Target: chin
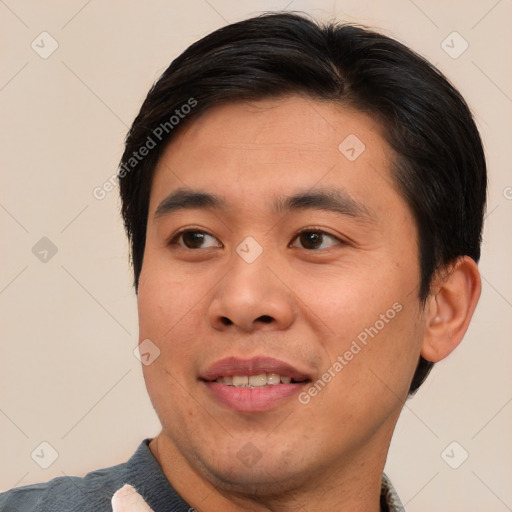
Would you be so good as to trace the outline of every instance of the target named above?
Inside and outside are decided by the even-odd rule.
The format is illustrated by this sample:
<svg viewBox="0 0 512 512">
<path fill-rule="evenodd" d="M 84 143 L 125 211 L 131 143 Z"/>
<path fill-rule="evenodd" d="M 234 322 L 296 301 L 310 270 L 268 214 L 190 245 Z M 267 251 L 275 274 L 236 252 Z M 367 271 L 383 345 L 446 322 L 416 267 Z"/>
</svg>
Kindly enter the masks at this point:
<svg viewBox="0 0 512 512">
<path fill-rule="evenodd" d="M 271 463 L 260 460 L 254 467 L 244 467 L 240 464 L 226 463 L 219 461 L 215 466 L 209 464 L 205 468 L 208 473 L 209 478 L 216 486 L 218 490 L 237 494 L 241 496 L 256 496 L 267 499 L 282 497 L 284 493 L 290 492 L 303 484 L 302 472 L 292 471 L 291 473 L 289 465 L 284 465 L 281 461 L 277 460 Z"/>
</svg>

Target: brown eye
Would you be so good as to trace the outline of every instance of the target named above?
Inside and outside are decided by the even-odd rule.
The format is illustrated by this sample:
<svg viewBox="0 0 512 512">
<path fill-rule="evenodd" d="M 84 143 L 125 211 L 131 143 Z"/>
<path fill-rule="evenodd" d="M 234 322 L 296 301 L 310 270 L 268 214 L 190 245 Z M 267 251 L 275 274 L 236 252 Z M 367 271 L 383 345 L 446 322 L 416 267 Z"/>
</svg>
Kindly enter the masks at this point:
<svg viewBox="0 0 512 512">
<path fill-rule="evenodd" d="M 212 247 L 221 247 L 220 242 L 216 238 L 211 235 L 202 231 L 193 230 L 189 230 L 180 233 L 172 242 L 180 245 L 189 249 L 198 249 Z"/>
<path fill-rule="evenodd" d="M 321 231 L 304 231 L 299 234 L 292 244 L 293 247 L 299 247 L 310 250 L 326 249 L 334 246 L 339 245 L 340 241 L 333 236 Z"/>
</svg>

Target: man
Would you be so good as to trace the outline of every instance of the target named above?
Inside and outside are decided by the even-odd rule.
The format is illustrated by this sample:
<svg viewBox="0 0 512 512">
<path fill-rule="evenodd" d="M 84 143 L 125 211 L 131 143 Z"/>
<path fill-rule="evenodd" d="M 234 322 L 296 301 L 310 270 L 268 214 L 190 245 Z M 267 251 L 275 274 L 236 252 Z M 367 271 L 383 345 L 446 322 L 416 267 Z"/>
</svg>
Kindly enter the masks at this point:
<svg viewBox="0 0 512 512">
<path fill-rule="evenodd" d="M 383 470 L 394 427 L 406 398 L 420 386 L 433 364 L 449 355 L 463 339 L 482 289 L 477 266 L 486 193 L 486 167 L 481 141 L 467 105 L 444 77 L 419 56 L 392 39 L 359 27 L 333 24 L 322 27 L 300 15 L 268 14 L 224 27 L 195 43 L 171 64 L 149 93 L 129 133 L 119 172 L 123 216 L 131 245 L 138 301 L 141 351 L 148 355 L 143 368 L 149 395 L 163 426 L 160 435 L 143 443 L 129 462 L 79 478 L 61 477 L 49 483 L 12 490 L 0 498 L 3 511 L 111 510 L 112 495 L 114 510 L 196 511 L 393 511 L 404 510 Z"/>
</svg>

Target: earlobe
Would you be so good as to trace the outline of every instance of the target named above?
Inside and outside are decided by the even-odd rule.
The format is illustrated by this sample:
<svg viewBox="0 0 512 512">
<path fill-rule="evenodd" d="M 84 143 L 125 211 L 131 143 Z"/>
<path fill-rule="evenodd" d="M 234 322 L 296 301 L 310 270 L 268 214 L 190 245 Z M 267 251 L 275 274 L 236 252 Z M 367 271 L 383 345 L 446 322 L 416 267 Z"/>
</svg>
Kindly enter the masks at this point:
<svg viewBox="0 0 512 512">
<path fill-rule="evenodd" d="M 445 358 L 459 345 L 468 327 L 481 293 L 481 280 L 477 264 L 469 257 L 465 256 L 458 259 L 446 268 L 444 272 L 439 272 L 434 281 L 431 294 L 427 300 L 425 333 L 421 349 L 421 356 L 428 361 L 437 362 Z"/>
</svg>

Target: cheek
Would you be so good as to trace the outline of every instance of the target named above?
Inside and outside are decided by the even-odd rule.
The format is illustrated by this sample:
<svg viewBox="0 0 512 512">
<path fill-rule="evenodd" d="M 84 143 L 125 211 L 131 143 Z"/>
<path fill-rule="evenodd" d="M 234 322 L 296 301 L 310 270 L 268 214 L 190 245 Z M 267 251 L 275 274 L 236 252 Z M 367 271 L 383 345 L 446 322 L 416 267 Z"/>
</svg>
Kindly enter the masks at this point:
<svg viewBox="0 0 512 512">
<path fill-rule="evenodd" d="M 197 281 L 180 276 L 167 267 L 160 265 L 150 260 L 145 262 L 140 277 L 138 295 L 138 308 L 140 336 L 153 337 L 164 340 L 183 325 L 189 322 L 191 318 L 198 314 L 201 302 L 201 295 Z"/>
<path fill-rule="evenodd" d="M 141 274 L 138 297 L 139 335 L 140 340 L 150 339 L 157 347 L 160 352 L 157 360 L 150 366 L 143 367 L 149 390 L 152 382 L 163 384 L 169 391 L 177 386 L 175 393 L 180 394 L 180 385 L 188 387 L 192 384 L 190 378 L 197 365 L 196 357 L 201 348 L 196 345 L 205 337 L 204 328 L 206 315 L 205 302 L 205 290 L 196 279 L 178 277 L 170 273 L 168 269 L 159 269 L 149 261 Z M 153 393 L 158 394 L 158 389 L 154 389 Z"/>
<path fill-rule="evenodd" d="M 148 339 L 158 347 L 159 355 L 151 364 L 142 366 L 146 386 L 153 405 L 164 423 L 164 419 L 172 410 L 174 416 L 179 416 L 181 423 L 193 417 L 196 412 L 189 395 L 193 383 L 193 369 L 195 365 L 194 352 L 190 337 L 193 332 L 197 338 L 198 330 L 193 328 L 200 313 L 197 294 L 193 283 L 188 280 L 179 279 L 167 269 L 160 269 L 149 257 L 145 262 L 140 276 L 138 296 L 139 336 L 140 341 Z"/>
<path fill-rule="evenodd" d="M 374 403 L 370 395 L 382 396 L 387 394 L 392 401 L 396 401 L 398 396 L 405 397 L 418 361 L 423 332 L 416 294 L 417 283 L 414 272 L 396 272 L 396 268 L 388 263 L 387 267 L 381 264 L 379 272 L 369 272 L 363 277 L 359 270 L 342 272 L 330 279 L 329 286 L 318 288 L 312 278 L 298 293 L 305 298 L 304 314 L 308 314 L 323 331 L 322 344 L 325 350 L 325 371 L 341 358 L 341 366 L 337 365 L 338 372 L 331 368 L 331 372 L 336 374 L 336 383 L 332 388 L 344 394 L 349 390 L 353 397 L 367 396 L 367 403 Z"/>
<path fill-rule="evenodd" d="M 367 330 L 374 332 L 376 322 L 378 331 L 389 330 L 388 326 L 401 316 L 395 303 L 401 303 L 404 293 L 404 286 L 399 281 L 391 282 L 392 275 L 385 275 L 384 271 L 377 273 L 370 268 L 362 270 L 354 264 L 338 268 L 332 273 L 320 277 L 313 272 L 286 276 L 289 282 L 293 283 L 293 291 L 298 299 L 297 303 L 302 305 L 302 314 L 309 319 L 309 325 L 315 325 L 323 331 L 324 337 L 334 342 L 350 341 L 360 335 L 363 339 Z"/>
<path fill-rule="evenodd" d="M 408 302 L 404 296 L 401 301 L 395 301 L 392 306 L 375 312 L 376 316 L 355 336 L 356 344 L 361 347 L 360 353 L 353 358 L 353 367 L 347 368 L 348 373 L 354 372 L 355 376 L 352 382 L 356 384 L 360 396 L 367 395 L 368 399 L 361 402 L 375 405 L 380 404 L 385 408 L 392 408 L 406 399 L 413 374 L 418 362 L 422 337 L 422 330 L 418 318 L 417 302 Z"/>
</svg>

